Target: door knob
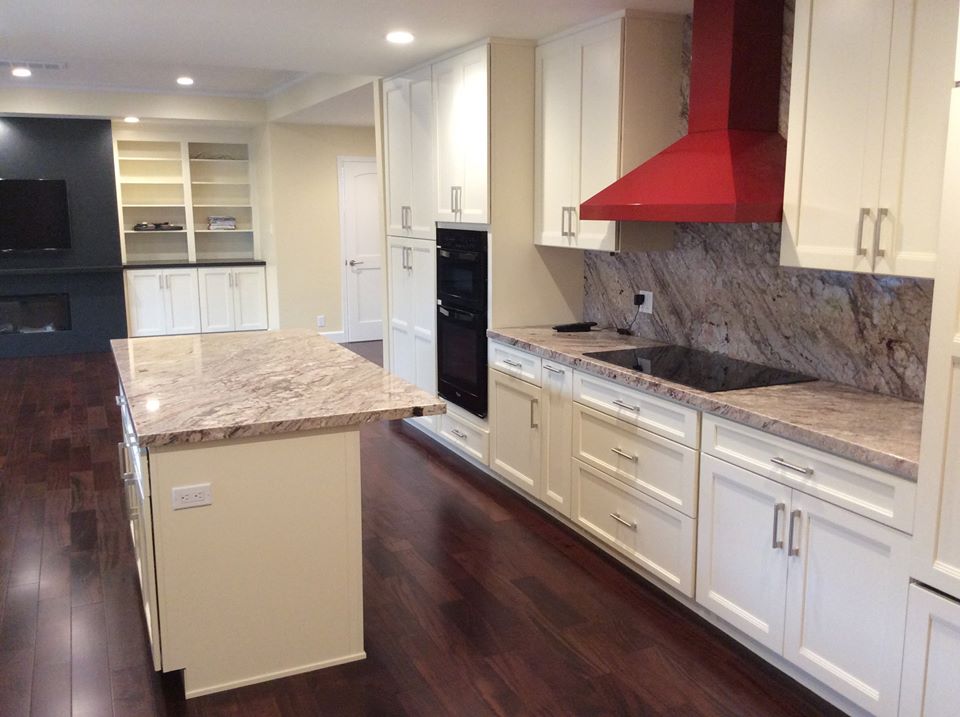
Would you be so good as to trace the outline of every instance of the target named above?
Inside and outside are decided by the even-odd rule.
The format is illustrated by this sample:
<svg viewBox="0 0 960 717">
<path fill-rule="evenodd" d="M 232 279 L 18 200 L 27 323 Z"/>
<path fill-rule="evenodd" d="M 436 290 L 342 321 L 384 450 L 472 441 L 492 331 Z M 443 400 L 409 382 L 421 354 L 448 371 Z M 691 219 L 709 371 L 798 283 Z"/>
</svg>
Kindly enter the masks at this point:
<svg viewBox="0 0 960 717">
<path fill-rule="evenodd" d="M 348 262 L 351 267 L 364 264 L 364 261 L 352 259 Z"/>
</svg>

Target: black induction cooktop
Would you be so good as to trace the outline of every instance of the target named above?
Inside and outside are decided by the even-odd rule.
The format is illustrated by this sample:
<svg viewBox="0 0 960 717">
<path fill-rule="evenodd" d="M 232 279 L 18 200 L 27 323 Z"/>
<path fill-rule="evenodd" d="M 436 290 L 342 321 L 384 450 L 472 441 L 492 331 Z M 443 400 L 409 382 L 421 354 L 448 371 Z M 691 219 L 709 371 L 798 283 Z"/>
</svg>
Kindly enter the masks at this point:
<svg viewBox="0 0 960 717">
<path fill-rule="evenodd" d="M 585 356 L 710 393 L 732 390 L 813 381 L 817 379 L 802 374 L 735 359 L 718 354 L 677 346 L 657 346 L 644 348 L 589 352 Z"/>
</svg>

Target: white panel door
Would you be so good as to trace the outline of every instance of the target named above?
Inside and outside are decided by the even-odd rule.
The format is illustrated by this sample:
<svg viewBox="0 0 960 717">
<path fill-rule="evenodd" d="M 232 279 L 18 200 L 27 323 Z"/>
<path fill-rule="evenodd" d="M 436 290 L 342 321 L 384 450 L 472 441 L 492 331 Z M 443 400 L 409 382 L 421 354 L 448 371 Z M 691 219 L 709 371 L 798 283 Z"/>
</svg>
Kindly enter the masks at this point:
<svg viewBox="0 0 960 717">
<path fill-rule="evenodd" d="M 389 306 L 390 354 L 390 371 L 400 377 L 412 383 L 416 381 L 414 350 L 411 284 L 409 262 L 409 240 L 397 237 L 388 237 Z"/>
<path fill-rule="evenodd" d="M 562 39 L 537 47 L 536 166 L 536 217 L 535 242 L 542 245 L 567 247 L 572 246 L 567 227 L 570 217 L 570 207 L 578 206 L 578 192 L 580 156 L 581 74 L 581 45 L 578 36 Z"/>
<path fill-rule="evenodd" d="M 568 518 L 572 515 L 571 500 L 571 446 L 573 399 L 573 382 L 572 369 L 545 359 L 542 363 L 541 397 L 542 405 L 542 461 L 540 499 Z"/>
<path fill-rule="evenodd" d="M 904 717 L 954 717 L 960 707 L 960 680 L 957 673 L 960 668 L 960 604 L 914 583 L 909 589 L 909 602 L 903 665 L 899 716 Z"/>
<path fill-rule="evenodd" d="M 437 221 L 458 221 L 456 192 L 462 189 L 465 174 L 463 146 L 467 137 L 465 122 L 463 118 L 464 104 L 461 97 L 463 90 L 463 69 L 459 56 L 432 66 L 433 93 L 436 117 L 436 183 Z"/>
<path fill-rule="evenodd" d="M 203 267 L 198 269 L 201 327 L 202 333 L 227 332 L 235 330 L 233 271 L 230 267 Z"/>
<path fill-rule="evenodd" d="M 910 539 L 907 535 L 794 490 L 789 516 L 787 546 L 790 551 L 784 645 L 784 657 L 872 714 L 893 716 L 897 714 L 909 575 Z"/>
<path fill-rule="evenodd" d="M 386 202 L 388 235 L 406 235 L 408 214 L 411 203 L 412 168 L 410 82 L 407 78 L 395 78 L 384 82 L 383 89 L 384 135 L 384 158 L 386 177 Z"/>
<path fill-rule="evenodd" d="M 436 196 L 435 134 L 432 78 L 429 67 L 409 75 L 411 182 L 409 223 L 407 234 L 416 238 L 435 239 L 437 201 Z"/>
<path fill-rule="evenodd" d="M 163 270 L 165 322 L 166 334 L 183 334 L 200 333 L 201 327 L 197 269 L 183 268 Z"/>
<path fill-rule="evenodd" d="M 250 266 L 233 268 L 234 302 L 234 313 L 237 331 L 266 330 L 268 326 L 265 273 L 265 268 L 260 266 Z"/>
<path fill-rule="evenodd" d="M 582 76 L 581 119 L 577 141 L 579 152 L 578 181 L 572 218 L 572 245 L 580 249 L 612 251 L 617 250 L 616 221 L 579 221 L 579 204 L 613 183 L 620 175 L 620 131 L 622 22 L 618 21 L 591 30 L 582 34 Z"/>
<path fill-rule="evenodd" d="M 127 308 L 130 337 L 156 336 L 165 334 L 163 272 L 159 270 L 133 270 L 125 272 Z"/>
<path fill-rule="evenodd" d="M 788 561 L 785 545 L 791 490 L 785 486 L 706 455 L 701 455 L 696 599 L 699 603 L 774 652 L 780 653 L 783 647 L 784 619 Z"/>
<path fill-rule="evenodd" d="M 378 199 L 379 178 L 375 158 L 365 159 L 340 159 L 341 234 L 344 263 L 345 329 L 348 341 L 382 340 L 382 237 L 379 224 Z"/>
<path fill-rule="evenodd" d="M 436 316 L 437 312 L 436 293 L 436 242 L 429 240 L 411 239 L 408 243 L 408 262 L 411 266 L 408 283 L 411 303 L 410 313 L 413 341 L 414 383 L 424 390 L 436 394 L 437 390 L 436 345 Z"/>
<path fill-rule="evenodd" d="M 491 467 L 510 482 L 536 498 L 540 494 L 541 442 L 541 423 L 540 388 L 495 370 L 490 370 Z"/>
</svg>

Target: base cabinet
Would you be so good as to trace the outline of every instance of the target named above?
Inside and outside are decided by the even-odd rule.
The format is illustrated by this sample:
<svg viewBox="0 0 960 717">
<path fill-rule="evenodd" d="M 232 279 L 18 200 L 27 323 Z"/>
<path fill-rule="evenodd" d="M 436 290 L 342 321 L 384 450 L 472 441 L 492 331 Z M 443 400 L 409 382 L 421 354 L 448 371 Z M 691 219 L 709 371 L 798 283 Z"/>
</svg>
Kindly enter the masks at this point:
<svg viewBox="0 0 960 717">
<path fill-rule="evenodd" d="M 534 497 L 539 497 L 541 490 L 541 388 L 495 370 L 490 370 L 489 388 L 491 433 L 491 467 L 512 483 Z"/>
<path fill-rule="evenodd" d="M 909 590 L 909 602 L 901 687 L 900 717 L 954 717 L 960 708 L 960 682 L 957 678 L 960 664 L 960 602 L 950 599 L 919 584 L 912 584 Z"/>
<path fill-rule="evenodd" d="M 541 412 L 543 441 L 541 448 L 541 488 L 539 496 L 542 501 L 567 517 L 571 517 L 571 477 L 570 466 L 571 444 L 573 372 L 570 368 L 544 359 L 542 363 Z"/>
<path fill-rule="evenodd" d="M 267 329 L 265 273 L 262 267 L 216 267 L 198 269 L 201 327 L 202 333 L 260 330 Z"/>
<path fill-rule="evenodd" d="M 700 520 L 697 601 L 873 715 L 896 715 L 909 570 L 910 537 L 900 532 L 710 456 L 703 456 L 701 466 Z"/>
</svg>

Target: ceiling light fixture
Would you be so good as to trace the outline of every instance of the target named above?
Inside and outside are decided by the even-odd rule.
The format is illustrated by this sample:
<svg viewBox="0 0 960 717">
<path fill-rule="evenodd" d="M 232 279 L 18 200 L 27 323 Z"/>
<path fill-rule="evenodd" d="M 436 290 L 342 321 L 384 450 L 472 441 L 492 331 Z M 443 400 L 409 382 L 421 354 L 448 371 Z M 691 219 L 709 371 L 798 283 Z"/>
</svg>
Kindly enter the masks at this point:
<svg viewBox="0 0 960 717">
<path fill-rule="evenodd" d="M 387 41 L 394 44 L 408 44 L 414 42 L 414 35 L 407 31 L 398 30 L 389 32 L 386 36 Z"/>
<path fill-rule="evenodd" d="M 126 123 L 130 123 L 132 124 L 139 123 L 140 121 L 139 117 L 133 116 L 127 116 L 122 120 Z"/>
<path fill-rule="evenodd" d="M 11 73 L 14 77 L 23 78 L 27 78 L 32 76 L 32 71 L 27 67 L 19 66 L 12 69 Z"/>
<path fill-rule="evenodd" d="M 177 84 L 184 86 L 190 86 L 194 84 L 193 78 L 186 76 L 182 76 L 177 78 Z"/>
</svg>

